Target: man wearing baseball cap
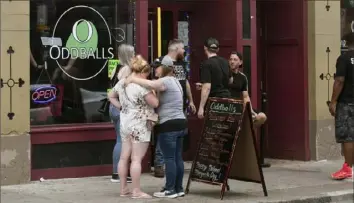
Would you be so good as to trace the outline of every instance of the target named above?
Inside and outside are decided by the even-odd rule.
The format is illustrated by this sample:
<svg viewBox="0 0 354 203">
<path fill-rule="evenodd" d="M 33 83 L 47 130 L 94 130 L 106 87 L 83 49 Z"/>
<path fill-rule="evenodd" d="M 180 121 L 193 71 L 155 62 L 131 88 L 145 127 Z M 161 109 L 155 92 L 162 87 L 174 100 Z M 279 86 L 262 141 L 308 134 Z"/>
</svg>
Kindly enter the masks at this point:
<svg viewBox="0 0 354 203">
<path fill-rule="evenodd" d="M 229 68 L 229 65 L 227 60 L 217 55 L 219 48 L 219 42 L 214 38 L 208 38 L 204 44 L 204 51 L 208 59 L 202 63 L 200 79 L 201 87 L 201 96 L 199 108 L 198 113 L 198 118 L 204 118 L 204 110 L 208 97 L 230 98 L 231 95 L 228 86 L 231 79 L 231 72 Z"/>
</svg>

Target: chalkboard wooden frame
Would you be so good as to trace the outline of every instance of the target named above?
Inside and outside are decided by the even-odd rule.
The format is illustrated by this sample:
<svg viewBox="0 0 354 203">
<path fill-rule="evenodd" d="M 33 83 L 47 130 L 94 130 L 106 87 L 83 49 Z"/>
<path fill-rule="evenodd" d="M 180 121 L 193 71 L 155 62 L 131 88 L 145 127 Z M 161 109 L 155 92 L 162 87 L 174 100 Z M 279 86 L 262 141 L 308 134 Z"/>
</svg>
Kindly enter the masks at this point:
<svg viewBox="0 0 354 203">
<path fill-rule="evenodd" d="M 206 106 L 204 123 L 202 135 L 198 143 L 197 153 L 194 159 L 186 187 L 186 194 L 188 194 L 191 181 L 200 182 L 213 185 L 218 185 L 222 186 L 220 196 L 221 200 L 224 198 L 225 186 L 229 192 L 228 178 L 243 181 L 258 183 L 262 184 L 264 195 L 268 196 L 261 166 L 259 160 L 259 155 L 256 143 L 255 133 L 253 127 L 253 122 L 250 103 L 243 105 L 243 101 L 239 100 L 220 98 L 209 98 Z M 237 125 L 234 134 L 235 136 L 233 140 L 227 167 L 222 182 L 217 182 L 200 179 L 195 177 L 196 163 L 200 161 L 199 156 L 202 144 L 206 138 L 205 136 L 206 130 L 206 125 L 209 120 L 209 115 L 210 107 L 212 102 L 229 102 L 227 103 L 242 105 L 240 113 L 239 120 L 231 124 L 233 125 Z M 250 162 L 243 163 L 239 156 L 250 156 Z"/>
</svg>

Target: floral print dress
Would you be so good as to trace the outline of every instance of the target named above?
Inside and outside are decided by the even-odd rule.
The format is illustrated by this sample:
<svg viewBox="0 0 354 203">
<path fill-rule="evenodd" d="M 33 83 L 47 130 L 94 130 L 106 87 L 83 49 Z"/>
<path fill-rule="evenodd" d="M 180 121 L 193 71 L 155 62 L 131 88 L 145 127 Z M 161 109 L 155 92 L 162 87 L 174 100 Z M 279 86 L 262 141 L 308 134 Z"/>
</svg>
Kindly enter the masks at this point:
<svg viewBox="0 0 354 203">
<path fill-rule="evenodd" d="M 151 136 L 151 131 L 148 127 L 147 122 L 147 118 L 154 113 L 154 109 L 147 104 L 144 98 L 144 96 L 151 92 L 147 89 L 137 84 L 131 83 L 124 87 L 124 83 L 125 79 L 121 79 L 116 85 L 113 90 L 119 94 L 119 100 L 122 106 L 122 109 L 120 113 L 120 132 L 121 138 L 123 142 L 129 139 L 134 143 L 145 142 L 150 142 Z"/>
</svg>

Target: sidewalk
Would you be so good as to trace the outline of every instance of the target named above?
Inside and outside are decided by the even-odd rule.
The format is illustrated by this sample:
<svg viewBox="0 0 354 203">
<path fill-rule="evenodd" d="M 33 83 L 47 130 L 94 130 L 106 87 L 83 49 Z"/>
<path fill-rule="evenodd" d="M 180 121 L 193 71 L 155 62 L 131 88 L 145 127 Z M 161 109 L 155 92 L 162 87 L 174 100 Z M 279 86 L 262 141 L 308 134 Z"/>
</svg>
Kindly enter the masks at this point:
<svg viewBox="0 0 354 203">
<path fill-rule="evenodd" d="M 224 201 L 219 200 L 220 187 L 194 182 L 190 185 L 190 193 L 185 197 L 171 200 L 169 199 L 153 199 L 145 201 L 140 201 L 119 197 L 119 184 L 110 182 L 108 177 L 99 177 L 75 179 L 47 180 L 40 182 L 38 181 L 23 185 L 5 186 L 1 186 L 1 203 L 20 203 L 24 202 L 31 203 L 125 203 L 148 202 L 160 202 L 167 203 L 171 202 L 190 203 L 200 203 L 223 202 L 228 203 L 235 202 L 239 203 L 268 202 L 335 202 L 346 200 L 353 200 L 353 182 L 349 180 L 343 181 L 331 181 L 328 174 L 338 169 L 342 165 L 342 161 L 299 162 L 281 161 L 271 161 L 273 167 L 264 169 L 264 174 L 268 191 L 268 198 L 263 196 L 262 188 L 260 184 L 249 183 L 229 180 L 231 191 L 225 192 Z M 142 188 L 150 194 L 159 190 L 163 185 L 164 180 L 155 178 L 149 174 L 144 174 L 142 181 Z M 185 186 L 189 175 L 190 163 L 186 163 Z"/>
</svg>

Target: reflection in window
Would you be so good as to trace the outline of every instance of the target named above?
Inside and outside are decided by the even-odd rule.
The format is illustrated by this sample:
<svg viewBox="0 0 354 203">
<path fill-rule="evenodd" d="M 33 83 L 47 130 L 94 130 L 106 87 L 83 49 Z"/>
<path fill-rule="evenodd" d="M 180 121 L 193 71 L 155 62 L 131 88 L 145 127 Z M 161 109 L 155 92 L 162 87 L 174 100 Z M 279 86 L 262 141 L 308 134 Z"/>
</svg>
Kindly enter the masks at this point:
<svg viewBox="0 0 354 203">
<path fill-rule="evenodd" d="M 250 96 L 251 94 L 251 62 L 251 47 L 249 46 L 243 46 L 243 73 L 247 76 L 248 80 L 248 90 Z"/>
<path fill-rule="evenodd" d="M 133 43 L 133 27 L 128 0 L 83 1 L 65 0 L 54 0 L 48 1 L 30 0 L 30 38 L 31 60 L 30 78 L 31 86 L 31 125 L 63 124 L 78 123 L 107 122 L 109 118 L 98 111 L 107 94 L 108 82 L 107 60 L 117 58 L 116 48 L 122 43 Z M 84 8 L 79 5 L 89 6 Z"/>
<path fill-rule="evenodd" d="M 246 39 L 250 39 L 251 37 L 251 19 L 250 4 L 250 0 L 242 0 L 242 12 L 243 30 L 243 38 Z"/>
<path fill-rule="evenodd" d="M 352 32 L 354 32 L 354 1 L 352 0 L 341 0 L 341 40 L 345 34 Z M 341 44 L 342 51 L 346 51 L 347 49 L 346 44 L 344 40 L 343 41 L 342 39 Z"/>
</svg>

